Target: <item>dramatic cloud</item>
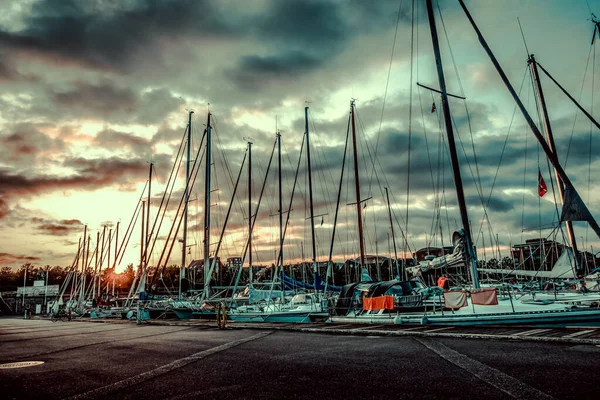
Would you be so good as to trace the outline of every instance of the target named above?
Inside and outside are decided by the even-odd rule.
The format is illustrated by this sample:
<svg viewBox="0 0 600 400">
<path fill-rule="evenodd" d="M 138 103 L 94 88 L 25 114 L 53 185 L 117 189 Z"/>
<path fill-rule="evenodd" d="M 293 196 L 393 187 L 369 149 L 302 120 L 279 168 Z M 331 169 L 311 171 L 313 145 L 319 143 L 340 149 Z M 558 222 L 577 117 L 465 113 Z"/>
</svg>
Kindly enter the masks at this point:
<svg viewBox="0 0 600 400">
<path fill-rule="evenodd" d="M 25 263 L 29 263 L 39 261 L 41 261 L 39 257 L 28 256 L 21 254 L 20 255 L 8 253 L 0 253 L 0 264 L 5 265 L 9 265 Z"/>
<path fill-rule="evenodd" d="M 55 221 L 51 221 L 45 220 L 41 218 L 32 218 L 32 222 L 38 224 L 37 228 L 41 233 L 46 234 L 53 236 L 66 236 L 72 233 L 81 231 L 82 222 L 76 219 L 68 220 Z"/>
</svg>

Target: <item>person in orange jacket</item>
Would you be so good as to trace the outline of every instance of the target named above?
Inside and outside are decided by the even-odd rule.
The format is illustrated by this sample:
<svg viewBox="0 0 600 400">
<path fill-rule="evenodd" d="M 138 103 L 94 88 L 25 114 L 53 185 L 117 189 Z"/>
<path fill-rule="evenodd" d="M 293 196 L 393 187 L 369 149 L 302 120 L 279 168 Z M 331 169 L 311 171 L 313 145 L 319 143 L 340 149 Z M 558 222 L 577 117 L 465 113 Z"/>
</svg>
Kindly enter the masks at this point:
<svg viewBox="0 0 600 400">
<path fill-rule="evenodd" d="M 447 278 L 447 277 L 443 275 L 439 277 L 437 283 L 439 287 L 445 290 L 449 290 L 449 278 Z"/>
</svg>

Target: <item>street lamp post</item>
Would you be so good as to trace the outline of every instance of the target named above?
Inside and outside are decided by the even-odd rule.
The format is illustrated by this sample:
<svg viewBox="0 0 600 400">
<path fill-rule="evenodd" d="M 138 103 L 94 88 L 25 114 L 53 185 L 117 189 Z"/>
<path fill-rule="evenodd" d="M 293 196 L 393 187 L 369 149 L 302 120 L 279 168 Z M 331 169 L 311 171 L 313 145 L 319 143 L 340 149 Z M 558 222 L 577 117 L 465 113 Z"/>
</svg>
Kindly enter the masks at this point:
<svg viewBox="0 0 600 400">
<path fill-rule="evenodd" d="M 49 271 L 50 267 L 48 266 L 46 269 L 46 278 L 44 295 L 44 299 L 43 306 L 44 304 L 44 309 L 47 309 L 47 295 L 48 287 L 49 275 Z"/>
<path fill-rule="evenodd" d="M 26 285 L 27 267 L 28 269 L 27 265 L 25 265 L 24 276 L 23 295 L 22 303 L 22 307 L 23 309 L 25 314 L 25 318 L 27 318 L 25 307 L 25 297 Z"/>
</svg>

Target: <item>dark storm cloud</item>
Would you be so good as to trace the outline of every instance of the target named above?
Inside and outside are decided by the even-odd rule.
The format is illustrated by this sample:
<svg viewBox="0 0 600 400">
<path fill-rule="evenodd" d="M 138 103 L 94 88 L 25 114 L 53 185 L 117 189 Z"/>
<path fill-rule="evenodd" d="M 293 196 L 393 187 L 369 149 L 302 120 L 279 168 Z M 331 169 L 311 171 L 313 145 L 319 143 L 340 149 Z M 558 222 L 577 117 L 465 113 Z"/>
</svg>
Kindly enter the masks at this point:
<svg viewBox="0 0 600 400">
<path fill-rule="evenodd" d="M 133 62 L 140 51 L 163 37 L 175 39 L 193 35 L 209 38 L 215 36 L 230 36 L 236 32 L 235 26 L 228 23 L 215 2 L 208 0 L 181 0 L 176 2 L 167 0 L 145 1 L 133 1 L 126 4 L 83 0 L 65 0 L 57 2 L 52 0 L 43 0 L 34 3 L 30 12 L 25 19 L 25 28 L 16 32 L 0 31 L 0 46 L 60 62 L 69 62 L 92 68 L 126 70 L 134 66 Z"/>
<path fill-rule="evenodd" d="M 238 67 L 229 73 L 240 87 L 246 90 L 255 90 L 259 89 L 265 84 L 276 81 L 286 81 L 310 70 L 315 69 L 323 65 L 326 60 L 296 51 L 288 53 L 269 56 L 260 56 L 252 55 L 243 57 L 239 63 Z"/>
<path fill-rule="evenodd" d="M 84 82 L 76 82 L 73 89 L 61 91 L 51 93 L 51 100 L 61 107 L 63 111 L 67 112 L 76 116 L 96 116 L 104 119 L 109 118 L 114 114 L 119 113 L 130 113 L 136 110 L 136 95 L 131 89 L 116 87 L 106 81 L 100 84 L 92 84 Z"/>
<path fill-rule="evenodd" d="M 103 130 L 97 134 L 94 140 L 95 143 L 100 146 L 109 149 L 119 149 L 128 148 L 133 151 L 137 151 L 141 148 L 146 148 L 150 145 L 150 140 L 127 133 L 120 132 L 112 130 Z"/>
<path fill-rule="evenodd" d="M 4 160 L 9 161 L 14 165 L 24 168 L 31 167 L 37 163 L 42 153 L 48 158 L 57 152 L 64 150 L 65 144 L 63 140 L 59 138 L 53 139 L 40 130 L 50 125 L 23 123 L 7 126 L 4 132 L 0 132 L 0 155 Z"/>
<path fill-rule="evenodd" d="M 2 219 L 7 216 L 10 212 L 9 206 L 4 198 L 4 196 L 0 195 L 0 219 Z"/>
<path fill-rule="evenodd" d="M 488 198 L 484 198 L 484 204 L 486 204 L 488 211 L 501 212 L 503 213 L 512 210 L 516 208 L 518 204 L 521 204 L 521 198 L 506 198 L 499 193 L 498 193 L 493 196 Z M 469 196 L 466 200 L 468 204 L 475 205 L 480 205 L 481 201 L 480 197 L 476 196 Z"/>
<path fill-rule="evenodd" d="M 246 54 L 239 59 L 235 68 L 228 71 L 227 75 L 231 77 L 241 89 L 249 91 L 261 89 L 264 85 L 275 82 L 289 82 L 290 80 L 322 68 L 346 49 L 351 40 L 365 31 L 388 29 L 396 21 L 397 5 L 390 2 L 378 2 L 369 7 L 345 7 L 343 3 L 321 0 L 304 1 L 300 0 L 289 1 L 273 1 L 264 14 L 256 19 L 255 35 L 264 43 L 264 51 L 259 54 Z M 365 11 L 371 17 L 365 25 L 364 21 Z"/>
<path fill-rule="evenodd" d="M 36 228 L 43 234 L 47 234 L 53 236 L 66 236 L 74 232 L 81 230 L 82 222 L 76 219 L 64 220 L 48 220 L 41 218 L 35 217 L 30 220 L 35 224 L 36 224 Z"/>
<path fill-rule="evenodd" d="M 139 93 L 130 87 L 121 86 L 109 81 L 105 80 L 98 83 L 91 83 L 80 81 L 75 82 L 70 89 L 57 89 L 49 91 L 49 99 L 56 110 L 50 109 L 47 113 L 49 117 L 57 117 L 63 119 L 71 117 L 79 117 L 99 119 L 106 121 L 137 123 L 144 125 L 149 125 L 161 122 L 172 112 L 183 103 L 182 99 L 175 97 L 167 88 L 158 88 Z"/>
<path fill-rule="evenodd" d="M 17 255 L 18 254 L 6 253 L 0 253 L 0 264 L 6 265 L 9 264 L 14 264 L 18 263 L 25 262 L 39 261 L 41 259 L 39 257 L 31 256 L 27 256 L 23 254 Z"/>
<path fill-rule="evenodd" d="M 121 179 L 125 177 L 144 177 L 147 170 L 145 162 L 138 160 L 121 159 L 114 157 L 106 159 L 89 159 L 81 158 L 70 158 L 65 160 L 63 164 L 64 166 L 73 168 L 81 174 L 88 177 L 94 177 L 90 183 L 98 184 L 105 183 L 117 183 Z"/>
<path fill-rule="evenodd" d="M 0 205 L 6 205 L 12 197 L 25 195 L 36 195 L 54 190 L 77 189 L 83 189 L 94 190 L 111 185 L 129 185 L 133 182 L 142 181 L 145 177 L 147 170 L 146 163 L 142 160 L 125 160 L 116 158 L 102 159 L 69 158 L 64 161 L 63 166 L 73 168 L 78 172 L 71 176 L 62 177 L 45 175 L 39 175 L 32 177 L 6 171 L 0 169 L 0 195 L 2 199 Z M 0 215 L 4 217 L 11 211 L 0 207 L 0 210 L 4 210 Z"/>
<path fill-rule="evenodd" d="M 0 82 L 8 82 L 18 80 L 19 75 L 18 72 L 6 63 L 2 61 L 0 61 Z M 2 55 L 0 52 L 0 57 L 2 57 Z"/>
</svg>

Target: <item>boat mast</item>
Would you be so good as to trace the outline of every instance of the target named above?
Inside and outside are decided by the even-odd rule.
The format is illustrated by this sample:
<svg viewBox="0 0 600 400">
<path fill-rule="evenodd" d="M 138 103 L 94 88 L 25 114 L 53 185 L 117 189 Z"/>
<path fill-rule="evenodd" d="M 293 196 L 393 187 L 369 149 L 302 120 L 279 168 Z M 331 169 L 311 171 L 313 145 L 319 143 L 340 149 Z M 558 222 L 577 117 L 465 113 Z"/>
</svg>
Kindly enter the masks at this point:
<svg viewBox="0 0 600 400">
<path fill-rule="evenodd" d="M 316 280 L 318 273 L 317 263 L 316 244 L 315 234 L 314 217 L 313 195 L 312 186 L 312 175 L 311 168 L 310 147 L 309 134 L 308 115 L 308 111 L 309 107 L 307 106 L 305 109 L 305 132 L 306 136 L 307 158 L 308 175 L 309 191 L 309 206 L 310 210 L 311 232 L 312 243 L 313 265 L 313 271 L 315 286 L 315 292 L 317 291 L 316 286 Z"/>
<path fill-rule="evenodd" d="M 594 231 L 599 238 L 600 236 L 600 227 L 577 192 L 568 176 L 560 164 L 556 155 L 550 149 L 538 128 L 526 109 L 491 50 L 465 5 L 463 0 L 459 0 L 459 2 L 476 33 L 479 41 L 491 60 L 505 85 L 518 106 L 531 130 L 551 163 L 555 169 L 565 187 L 565 198 L 569 199 L 569 203 L 568 208 L 578 216 L 579 220 L 585 220 Z M 583 270 L 578 270 L 578 274 L 582 274 Z M 563 217 L 565 213 L 565 207 L 563 207 L 563 213 Z"/>
<path fill-rule="evenodd" d="M 98 253 L 100 241 L 99 239 L 100 237 L 100 233 L 101 232 L 97 231 L 97 237 L 95 249 L 95 254 L 94 259 L 95 263 L 94 270 L 93 291 L 93 294 L 95 298 L 96 296 L 96 281 L 98 281 L 98 287 L 100 287 L 100 276 L 98 272 Z M 100 294 L 98 289 L 98 296 Z"/>
<path fill-rule="evenodd" d="M 182 297 L 182 281 L 185 271 L 187 243 L 187 219 L 188 213 L 189 191 L 190 166 L 191 156 L 191 142 L 192 120 L 192 115 L 195 111 L 189 111 L 188 118 L 187 141 L 187 149 L 186 172 L 186 178 L 184 198 L 184 213 L 183 217 L 184 221 L 182 245 L 182 262 L 180 270 L 179 279 L 178 297 L 180 301 Z"/>
<path fill-rule="evenodd" d="M 543 116 L 543 122 L 548 142 L 547 142 L 550 149 L 555 156 L 558 157 L 556 147 L 550 122 L 544 95 L 534 55 L 532 53 L 527 60 L 530 67 L 534 79 Z M 566 228 L 573 253 L 576 269 L 581 270 L 581 264 L 577 247 L 576 238 L 574 232 L 572 221 L 565 221 Z M 564 186 L 557 172 L 556 168 L 554 168 L 555 175 L 562 205 L 564 206 Z"/>
<path fill-rule="evenodd" d="M 206 139 L 206 157 L 205 180 L 205 202 L 204 206 L 205 210 L 204 219 L 204 287 L 207 287 L 210 283 L 210 278 L 207 267 L 210 263 L 210 205 L 211 183 L 211 166 L 212 162 L 211 155 L 211 114 L 209 110 L 207 118 Z M 187 203 L 186 205 L 186 211 L 187 209 Z"/>
<path fill-rule="evenodd" d="M 402 275 L 400 275 L 400 272 L 398 266 L 398 262 L 397 249 L 396 245 L 395 238 L 393 223 L 392 219 L 390 202 L 389 197 L 388 189 L 386 186 L 385 189 L 388 209 L 388 213 L 390 222 L 392 239 L 395 259 L 394 260 L 397 275 L 401 277 L 401 279 L 405 280 L 404 267 L 403 265 L 402 271 Z"/>
<path fill-rule="evenodd" d="M 327 289 L 328 283 L 329 273 L 331 272 L 332 279 L 332 283 L 335 284 L 333 278 L 332 259 L 336 233 L 337 223 L 339 212 L 342 187 L 344 180 L 344 174 L 346 162 L 348 143 L 349 141 L 351 120 L 350 115 L 348 119 L 347 131 L 344 150 L 343 155 L 341 173 L 338 189 L 337 195 L 336 206 L 333 223 L 332 238 L 331 238 L 328 261 L 328 266 L 326 278 L 325 289 Z"/>
<path fill-rule="evenodd" d="M 354 98 L 351 102 L 351 117 L 352 131 L 353 151 L 354 167 L 355 183 L 356 203 L 358 224 L 360 255 L 360 263 L 361 269 L 365 264 L 365 254 L 363 232 L 362 214 L 360 192 L 358 161 L 356 133 L 355 120 L 355 101 Z M 362 273 L 357 274 L 362 278 Z"/>
<path fill-rule="evenodd" d="M 119 229 L 120 221 L 118 221 L 116 226 L 115 235 L 115 247 L 114 252 L 115 256 L 114 257 L 113 270 L 116 266 L 118 257 L 118 245 Z"/>
<path fill-rule="evenodd" d="M 436 27 L 432 0 L 427 0 L 426 3 L 430 29 L 436 62 L 438 78 L 440 87 L 445 126 L 449 147 L 456 190 L 463 228 L 465 235 L 465 243 L 471 268 L 472 283 L 475 289 L 480 288 L 477 269 L 477 257 L 473 247 L 468 214 L 465 199 L 460 169 L 453 130 L 445 79 L 442 64 L 437 31 Z"/>
<path fill-rule="evenodd" d="M 146 219 L 146 243 L 145 248 L 144 261 L 147 262 L 146 257 L 147 259 L 148 253 L 147 255 L 150 238 L 150 216 L 151 194 L 152 175 L 153 169 L 153 164 L 154 163 L 150 162 L 149 173 L 149 180 L 147 200 Z"/>
<path fill-rule="evenodd" d="M 251 284 L 253 277 L 253 269 L 252 246 L 252 146 L 252 142 L 248 141 L 248 218 L 249 240 L 248 238 L 249 274 L 248 283 Z"/>
<path fill-rule="evenodd" d="M 144 268 L 144 252 L 145 234 L 144 229 L 145 223 L 144 218 L 145 220 L 145 200 L 142 200 L 142 211 L 141 232 L 141 237 L 140 258 L 140 270 L 143 274 Z"/>
<path fill-rule="evenodd" d="M 281 146 L 281 134 L 276 127 L 276 132 L 278 147 L 278 175 L 279 215 L 279 251 L 278 264 L 281 268 L 281 271 L 283 271 L 283 219 L 282 196 L 282 169 Z M 275 275 L 272 280 L 275 281 Z"/>
</svg>

